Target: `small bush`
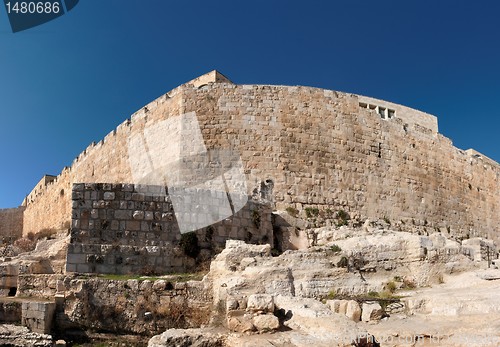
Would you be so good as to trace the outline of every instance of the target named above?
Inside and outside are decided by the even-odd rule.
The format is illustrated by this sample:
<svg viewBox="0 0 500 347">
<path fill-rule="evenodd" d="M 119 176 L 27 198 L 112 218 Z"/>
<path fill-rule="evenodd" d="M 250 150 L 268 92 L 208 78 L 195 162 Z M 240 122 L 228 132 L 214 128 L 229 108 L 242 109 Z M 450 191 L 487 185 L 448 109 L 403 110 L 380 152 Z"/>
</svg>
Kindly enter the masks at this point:
<svg viewBox="0 0 500 347">
<path fill-rule="evenodd" d="M 181 235 L 180 245 L 185 255 L 190 257 L 195 258 L 199 255 L 200 251 L 200 247 L 198 242 L 198 238 L 195 232 L 189 232 L 191 233 L 186 233 Z"/>
<path fill-rule="evenodd" d="M 330 249 L 332 252 L 337 253 L 342 251 L 342 249 L 337 245 L 335 244 L 331 246 Z"/>
<path fill-rule="evenodd" d="M 381 295 L 377 292 L 375 291 L 371 291 L 367 293 L 368 296 L 374 298 L 379 298 L 380 296 Z"/>
<path fill-rule="evenodd" d="M 347 257 L 343 256 L 342 257 L 338 263 L 337 262 L 337 267 L 344 268 L 346 268 L 348 265 L 348 261 Z"/>
<path fill-rule="evenodd" d="M 337 227 L 339 227 L 343 226 L 348 225 L 348 221 L 346 220 L 339 220 L 336 224 Z"/>
<path fill-rule="evenodd" d="M 350 220 L 350 216 L 349 215 L 346 211 L 342 210 L 339 210 L 336 215 L 337 223 L 336 222 L 337 227 L 342 227 L 340 226 L 348 225 L 348 221 Z"/>
<path fill-rule="evenodd" d="M 391 224 L 391 223 L 390 219 L 386 216 L 385 215 L 383 219 L 384 221 L 384 222 L 390 226 Z"/>
<path fill-rule="evenodd" d="M 14 246 L 18 248 L 22 252 L 29 252 L 35 249 L 36 243 L 36 241 L 31 240 L 27 238 L 20 238 L 14 242 Z"/>
<path fill-rule="evenodd" d="M 337 219 L 346 220 L 350 220 L 350 216 L 349 215 L 346 211 L 342 210 L 339 210 L 337 213 Z"/>
<path fill-rule="evenodd" d="M 307 207 L 306 209 L 305 207 L 306 217 L 308 218 L 317 217 L 319 215 L 319 211 L 318 208 L 313 208 Z"/>
<path fill-rule="evenodd" d="M 394 293 L 396 291 L 397 287 L 396 283 L 394 281 L 390 281 L 386 284 L 386 288 L 390 293 Z"/>
<path fill-rule="evenodd" d="M 336 298 L 337 294 L 335 290 L 336 289 L 332 289 L 329 293 L 328 292 L 327 299 L 332 300 Z"/>
</svg>

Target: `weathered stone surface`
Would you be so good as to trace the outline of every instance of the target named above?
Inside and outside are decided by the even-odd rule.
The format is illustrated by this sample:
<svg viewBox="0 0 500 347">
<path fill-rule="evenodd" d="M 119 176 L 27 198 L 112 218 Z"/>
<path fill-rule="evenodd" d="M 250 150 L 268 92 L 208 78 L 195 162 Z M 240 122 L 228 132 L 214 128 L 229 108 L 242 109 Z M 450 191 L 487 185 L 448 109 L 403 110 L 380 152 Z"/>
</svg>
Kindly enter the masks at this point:
<svg viewBox="0 0 500 347">
<path fill-rule="evenodd" d="M 361 308 L 358 302 L 354 300 L 349 300 L 347 304 L 346 311 L 346 316 L 353 321 L 356 322 L 360 321 L 361 317 L 361 312 L 362 314 Z"/>
<path fill-rule="evenodd" d="M 252 320 L 252 315 L 240 310 L 241 311 L 232 311 L 228 313 L 227 318 L 227 325 L 228 329 L 235 332 L 239 332 L 243 333 L 248 332 L 255 331 L 255 327 Z"/>
<path fill-rule="evenodd" d="M 12 325 L 2 324 L 0 327 L 0 340 L 3 345 L 17 347 L 24 347 L 28 346 L 39 347 L 53 347 L 51 335 L 30 332 L 28 328 Z"/>
<path fill-rule="evenodd" d="M 346 314 L 347 306 L 349 301 L 347 300 L 327 300 L 326 303 L 327 307 L 328 305 L 332 311 L 336 313 L 342 314 Z"/>
<path fill-rule="evenodd" d="M 264 240 L 273 243 L 270 207 L 259 201 L 249 201 L 229 219 L 215 223 L 208 228 L 201 228 L 195 231 L 196 239 L 190 249 L 197 250 L 189 253 L 181 243 L 178 215 L 174 219 L 173 204 L 171 198 L 177 196 L 173 188 L 166 190 L 164 186 L 142 185 L 117 185 L 94 183 L 85 185 L 73 207 L 73 223 L 71 244 L 68 250 L 66 272 L 116 273 L 121 274 L 162 274 L 172 272 L 183 272 L 196 271 L 194 258 L 207 261 L 213 254 L 217 246 L 223 246 L 228 238 L 243 239 L 258 243 Z M 197 188 L 196 192 L 202 197 L 200 212 L 191 211 L 191 217 L 196 220 L 207 218 L 213 208 L 212 201 L 202 199 L 209 191 L 221 205 L 227 204 L 227 195 L 207 189 Z M 141 196 L 140 201 L 134 198 L 134 194 Z M 243 224 L 245 231 L 238 231 Z"/>
<path fill-rule="evenodd" d="M 362 312 L 361 319 L 363 322 L 378 321 L 382 318 L 384 312 L 382 308 L 379 303 L 375 302 L 365 302 L 362 306 Z"/>
<path fill-rule="evenodd" d="M 266 313 L 270 313 L 274 312 L 274 303 L 272 295 L 268 294 L 253 294 L 248 297 L 247 306 L 246 310 L 256 312 L 260 311 Z"/>
<path fill-rule="evenodd" d="M 63 170 L 51 184 L 44 184 L 27 196 L 24 217 L 24 234 L 46 228 L 58 228 L 71 217 L 71 183 L 104 181 L 119 182 L 134 182 L 128 159 L 128 140 L 134 135 L 142 135 L 146 126 L 152 128 L 183 113 L 195 113 L 204 141 L 210 149 L 233 145 L 237 147 L 250 184 L 248 191 L 266 195 L 265 182 L 270 179 L 273 183 L 273 200 L 278 211 L 291 207 L 302 210 L 306 207 L 354 212 L 362 223 L 366 218 L 377 219 L 383 216 L 403 229 L 423 232 L 439 228 L 459 237 L 472 236 L 485 236 L 492 230 L 500 229 L 499 209 L 500 205 L 498 176 L 500 168 L 497 163 L 473 151 L 463 151 L 453 146 L 451 141 L 437 132 L 437 120 L 434 116 L 393 103 L 345 93 L 306 87 L 239 85 L 228 83 L 211 83 L 198 90 L 191 84 L 185 84 L 152 102 L 131 117 L 97 144 L 92 144 L 76 158 L 71 167 Z M 392 118 L 382 119 L 381 114 L 389 110 L 396 111 Z"/>
<path fill-rule="evenodd" d="M 148 343 L 148 347 L 169 347 L 173 346 L 178 347 L 225 347 L 224 341 L 223 337 L 206 329 L 189 329 L 185 330 L 181 329 L 170 329 L 160 335 L 154 336 Z"/>
<path fill-rule="evenodd" d="M 271 314 L 266 314 L 264 315 L 260 314 L 262 315 L 257 315 L 253 317 L 252 322 L 255 327 L 258 331 L 265 331 L 263 332 L 277 330 L 280 326 L 279 322 L 278 317 L 275 316 Z"/>
</svg>

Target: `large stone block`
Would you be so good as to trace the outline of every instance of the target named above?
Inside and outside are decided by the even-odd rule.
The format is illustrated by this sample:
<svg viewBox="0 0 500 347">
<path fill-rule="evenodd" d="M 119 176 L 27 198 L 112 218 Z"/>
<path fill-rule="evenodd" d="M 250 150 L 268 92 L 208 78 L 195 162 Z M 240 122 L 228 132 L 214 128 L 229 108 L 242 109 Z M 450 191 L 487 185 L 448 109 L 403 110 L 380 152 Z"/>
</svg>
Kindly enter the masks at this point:
<svg viewBox="0 0 500 347">
<path fill-rule="evenodd" d="M 269 294 L 253 294 L 248 297 L 247 306 L 247 311 L 270 313 L 274 313 L 274 303 L 273 296 Z"/>
<path fill-rule="evenodd" d="M 379 303 L 375 302 L 365 302 L 362 306 L 362 312 L 361 319 L 363 322 L 378 321 L 382 318 L 384 312 L 382 308 Z"/>
</svg>

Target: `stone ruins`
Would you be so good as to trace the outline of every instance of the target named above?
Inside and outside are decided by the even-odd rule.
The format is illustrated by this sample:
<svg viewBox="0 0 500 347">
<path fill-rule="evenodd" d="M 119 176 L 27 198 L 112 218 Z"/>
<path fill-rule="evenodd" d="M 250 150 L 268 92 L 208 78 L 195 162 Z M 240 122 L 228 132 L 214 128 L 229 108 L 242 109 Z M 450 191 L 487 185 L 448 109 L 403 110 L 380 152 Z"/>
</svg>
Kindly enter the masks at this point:
<svg viewBox="0 0 500 347">
<path fill-rule="evenodd" d="M 52 337 L 73 341 L 83 338 L 81 332 L 107 332 L 152 337 L 148 346 L 169 346 L 183 340 L 194 346 L 377 346 L 373 339 L 390 336 L 426 337 L 443 332 L 448 338 L 456 333 L 451 328 L 458 316 L 476 317 L 479 306 L 495 316 L 495 294 L 476 299 L 484 304 L 469 305 L 450 300 L 444 305 L 432 298 L 447 290 L 459 292 L 458 277 L 485 290 L 499 278 L 497 244 L 500 239 L 500 165 L 477 151 L 456 149 L 450 140 L 439 133 L 437 117 L 394 103 L 363 96 L 309 87 L 235 84 L 215 70 L 180 86 L 143 107 L 97 143 L 93 142 L 56 176 L 45 175 L 18 208 L 0 210 L 0 258 L 0 322 L 22 324 L 24 328 L 1 326 L 0 338 L 15 346 L 37 341 L 38 345 L 52 345 Z M 437 332 L 419 316 L 430 315 L 440 322 L 445 315 L 450 323 Z M 467 337 L 487 328 L 471 318 Z M 388 332 L 395 316 L 412 321 L 412 326 L 399 322 Z"/>
</svg>

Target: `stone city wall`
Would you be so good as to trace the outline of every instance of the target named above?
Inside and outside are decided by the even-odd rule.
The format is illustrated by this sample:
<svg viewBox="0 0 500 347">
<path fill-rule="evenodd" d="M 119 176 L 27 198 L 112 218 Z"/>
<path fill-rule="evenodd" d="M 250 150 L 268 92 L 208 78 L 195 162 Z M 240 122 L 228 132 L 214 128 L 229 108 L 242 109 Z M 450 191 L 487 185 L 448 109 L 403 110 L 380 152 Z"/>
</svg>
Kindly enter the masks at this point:
<svg viewBox="0 0 500 347">
<path fill-rule="evenodd" d="M 319 209 L 344 210 L 361 220 L 386 218 L 390 220 L 433 228 L 446 228 L 457 237 L 483 236 L 497 239 L 500 228 L 500 169 L 498 164 L 467 153 L 453 146 L 450 140 L 438 133 L 435 117 L 405 108 L 403 112 L 397 108 L 393 119 L 382 119 L 376 111 L 362 106 L 363 102 L 378 103 L 375 99 L 315 88 L 259 85 L 236 85 L 229 83 L 213 83 L 197 87 L 187 84 L 177 88 L 144 107 L 98 143 L 90 146 L 34 201 L 28 204 L 25 213 L 24 233 L 62 225 L 69 220 L 71 213 L 71 199 L 65 192 L 69 191 L 73 182 L 94 182 L 129 183 L 134 182 L 128 159 L 128 140 L 133 136 L 142 136 L 147 128 L 154 127 L 166 119 L 195 111 L 206 148 L 210 150 L 220 148 L 236 150 L 241 157 L 250 195 L 257 191 L 263 182 L 272 181 L 274 186 L 272 201 L 277 209 L 314 207 Z"/>
<path fill-rule="evenodd" d="M 0 240 L 16 240 L 22 236 L 23 228 L 23 217 L 24 207 L 17 207 L 19 208 L 4 209 L 0 209 Z"/>
<path fill-rule="evenodd" d="M 193 242 L 192 233 L 181 234 L 172 201 L 178 193 L 172 187 L 167 191 L 162 186 L 140 186 L 129 184 L 74 184 L 73 189 L 73 205 L 71 239 L 68 249 L 66 271 L 82 273 L 110 273 L 125 274 L 129 273 L 150 274 L 177 273 L 195 269 L 195 259 L 209 258 L 214 250 L 223 248 L 227 239 L 238 239 L 256 243 L 272 243 L 271 210 L 267 207 L 250 201 L 239 211 L 223 220 L 196 231 L 197 240 Z M 210 191 L 216 199 L 210 202 L 222 206 L 227 199 L 225 193 Z M 188 218 L 204 221 L 209 219 L 210 210 L 207 205 L 206 213 L 189 214 Z M 201 205 L 202 201 L 190 201 L 195 205 Z"/>
</svg>

